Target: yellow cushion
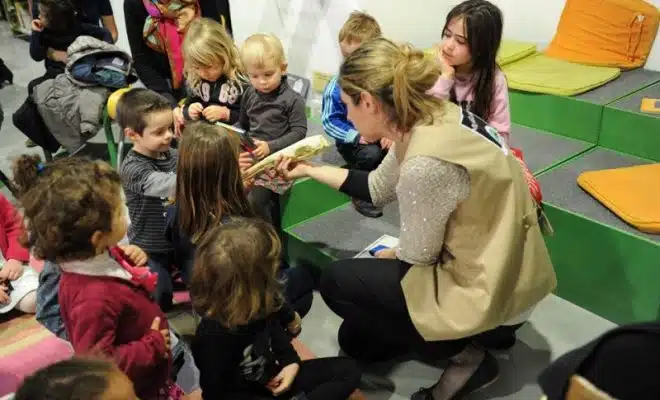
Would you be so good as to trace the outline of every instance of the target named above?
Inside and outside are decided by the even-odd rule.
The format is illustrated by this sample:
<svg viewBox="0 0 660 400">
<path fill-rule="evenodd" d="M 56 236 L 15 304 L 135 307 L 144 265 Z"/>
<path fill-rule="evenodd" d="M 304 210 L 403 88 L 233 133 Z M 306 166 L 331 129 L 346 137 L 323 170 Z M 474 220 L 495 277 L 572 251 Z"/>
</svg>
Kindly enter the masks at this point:
<svg viewBox="0 0 660 400">
<path fill-rule="evenodd" d="M 524 91 L 564 96 L 570 96 L 583 93 L 603 85 L 621 75 L 621 70 L 617 68 L 590 66 L 578 64 L 550 57 L 542 53 L 537 53 L 531 56 L 501 67 L 506 76 L 509 88 Z"/>
<path fill-rule="evenodd" d="M 657 186 L 660 181 L 660 163 L 605 170 L 584 172 L 577 179 L 578 185 L 622 219 L 631 225 L 644 232 L 656 234 L 660 233 L 660 191 Z"/>
<path fill-rule="evenodd" d="M 118 89 L 109 96 L 106 106 L 109 117 L 114 120 L 116 117 L 116 110 L 118 102 L 122 95 L 132 89 L 129 87 L 126 88 Z"/>
<path fill-rule="evenodd" d="M 527 42 L 505 39 L 501 42 L 497 57 L 497 63 L 501 66 L 514 62 L 529 56 L 535 53 L 537 48 L 536 44 Z M 436 49 L 435 47 L 424 49 L 425 55 L 429 57 L 436 57 Z"/>
<path fill-rule="evenodd" d="M 502 66 L 518 61 L 535 53 L 537 49 L 536 44 L 532 43 L 506 39 L 501 42 L 497 57 L 497 63 Z"/>
</svg>

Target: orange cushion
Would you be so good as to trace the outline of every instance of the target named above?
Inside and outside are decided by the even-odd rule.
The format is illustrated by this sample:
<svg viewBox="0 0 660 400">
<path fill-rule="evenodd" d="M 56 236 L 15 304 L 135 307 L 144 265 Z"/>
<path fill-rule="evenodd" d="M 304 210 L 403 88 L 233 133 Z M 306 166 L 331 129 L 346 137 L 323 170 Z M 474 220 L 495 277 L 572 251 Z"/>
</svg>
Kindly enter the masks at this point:
<svg viewBox="0 0 660 400">
<path fill-rule="evenodd" d="M 577 180 L 578 185 L 622 219 L 641 231 L 656 234 L 660 233 L 660 191 L 657 186 L 660 181 L 660 163 L 623 168 L 585 172 L 580 175 Z"/>
<path fill-rule="evenodd" d="M 560 19 L 556 33 L 546 52 L 549 56 L 573 62 L 591 65 L 617 67 L 626 69 L 644 66 L 647 59 L 657 32 L 660 14 L 657 8 L 643 0 L 567 0 Z"/>
</svg>

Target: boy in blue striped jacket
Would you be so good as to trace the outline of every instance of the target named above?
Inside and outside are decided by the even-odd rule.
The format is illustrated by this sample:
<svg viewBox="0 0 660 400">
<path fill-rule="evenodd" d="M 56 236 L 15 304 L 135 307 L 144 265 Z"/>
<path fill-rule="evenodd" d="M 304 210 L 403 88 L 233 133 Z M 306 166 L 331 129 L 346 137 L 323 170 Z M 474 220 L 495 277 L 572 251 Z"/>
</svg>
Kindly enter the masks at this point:
<svg viewBox="0 0 660 400">
<path fill-rule="evenodd" d="M 345 160 L 350 168 L 368 171 L 374 170 L 380 163 L 384 157 L 391 143 L 385 139 L 375 143 L 367 143 L 347 118 L 347 109 L 340 97 L 340 88 L 335 75 L 328 83 L 324 91 L 322 103 L 322 124 L 326 134 L 335 140 L 339 152 Z M 345 58 L 358 48 L 361 43 L 381 36 L 381 29 L 376 19 L 365 13 L 356 11 L 351 14 L 339 32 L 338 38 L 342 56 Z M 376 218 L 382 216 L 382 209 L 362 200 L 353 199 L 353 203 L 357 211 L 368 217 Z"/>
</svg>

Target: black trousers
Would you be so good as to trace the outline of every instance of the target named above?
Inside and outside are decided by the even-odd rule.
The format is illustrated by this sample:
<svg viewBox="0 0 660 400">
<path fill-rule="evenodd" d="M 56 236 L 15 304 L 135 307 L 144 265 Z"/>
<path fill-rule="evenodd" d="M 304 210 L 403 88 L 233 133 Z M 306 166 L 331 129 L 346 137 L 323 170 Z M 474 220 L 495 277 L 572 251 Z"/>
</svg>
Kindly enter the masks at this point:
<svg viewBox="0 0 660 400">
<path fill-rule="evenodd" d="M 337 149 L 347 163 L 349 168 L 365 171 L 371 171 L 377 168 L 385 156 L 387 152 L 381 148 L 379 144 L 342 143 L 337 145 Z"/>
<path fill-rule="evenodd" d="M 239 391 L 229 392 L 227 398 L 238 400 L 295 399 L 303 394 L 307 400 L 340 400 L 347 399 L 358 386 L 361 377 L 361 373 L 356 362 L 348 358 L 333 357 L 331 358 L 321 358 L 302 361 L 300 365 L 300 369 L 290 389 L 282 395 L 275 397 L 266 388 L 258 387 Z"/>
<path fill-rule="evenodd" d="M 391 357 L 410 352 L 436 360 L 447 359 L 459 353 L 471 342 L 476 339 L 513 333 L 510 327 L 503 326 L 476 336 L 454 340 L 427 342 L 417 331 L 409 315 L 400 282 L 411 265 L 400 260 L 378 259 L 347 259 L 335 262 L 324 269 L 321 279 L 320 291 L 326 303 L 336 314 L 344 319 L 340 333 L 339 342 L 345 352 L 353 357 L 367 361 Z"/>
<path fill-rule="evenodd" d="M 282 236 L 281 227 L 280 195 L 262 186 L 253 186 L 250 190 L 247 196 L 248 200 L 256 214 L 261 218 L 273 224 L 279 235 Z"/>
<path fill-rule="evenodd" d="M 45 150 L 52 153 L 57 151 L 61 147 L 59 143 L 46 126 L 38 110 L 37 106 L 32 99 L 32 94 L 35 87 L 47 80 L 54 79 L 57 75 L 58 71 L 47 71 L 44 75 L 33 80 L 28 85 L 28 96 L 24 103 L 12 116 L 12 120 L 17 129 L 39 146 Z"/>
</svg>

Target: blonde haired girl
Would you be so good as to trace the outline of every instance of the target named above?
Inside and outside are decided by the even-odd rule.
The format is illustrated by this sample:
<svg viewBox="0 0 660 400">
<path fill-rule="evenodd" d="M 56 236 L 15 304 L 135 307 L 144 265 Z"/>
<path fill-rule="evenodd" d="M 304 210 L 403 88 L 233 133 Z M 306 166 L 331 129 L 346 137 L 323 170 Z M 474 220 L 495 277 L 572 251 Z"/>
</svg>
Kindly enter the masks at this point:
<svg viewBox="0 0 660 400">
<path fill-rule="evenodd" d="M 184 72 L 191 94 L 186 100 L 182 110 L 185 120 L 205 120 L 209 122 L 224 122 L 232 124 L 238 120 L 240 109 L 240 98 L 243 92 L 243 86 L 246 81 L 242 72 L 241 63 L 239 53 L 231 37 L 226 30 L 223 25 L 211 19 L 201 18 L 191 23 L 183 43 Z"/>
</svg>

